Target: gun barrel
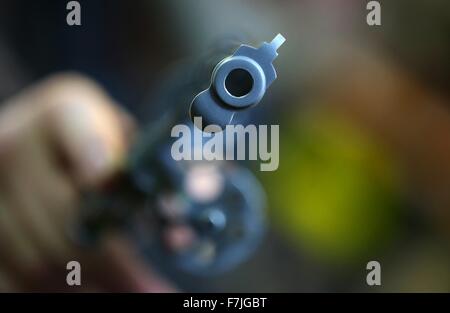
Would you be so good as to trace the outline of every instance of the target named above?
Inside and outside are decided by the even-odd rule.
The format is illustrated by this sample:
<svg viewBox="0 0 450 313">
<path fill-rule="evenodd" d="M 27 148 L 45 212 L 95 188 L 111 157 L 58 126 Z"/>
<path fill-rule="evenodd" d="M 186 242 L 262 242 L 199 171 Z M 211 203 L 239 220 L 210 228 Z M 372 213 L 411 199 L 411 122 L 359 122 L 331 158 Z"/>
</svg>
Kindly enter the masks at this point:
<svg viewBox="0 0 450 313">
<path fill-rule="evenodd" d="M 256 105 L 261 101 L 267 89 L 277 77 L 275 69 L 272 63 L 278 54 L 277 49 L 285 42 L 285 38 L 279 33 L 270 43 L 264 42 L 258 49 L 247 45 L 242 45 L 230 56 L 225 58 L 217 64 L 212 73 L 211 85 L 205 90 L 196 95 L 191 104 L 190 113 L 192 120 L 196 117 L 202 117 L 204 127 L 210 125 L 217 125 L 223 130 L 227 125 L 236 123 L 236 116 L 244 110 Z"/>
</svg>

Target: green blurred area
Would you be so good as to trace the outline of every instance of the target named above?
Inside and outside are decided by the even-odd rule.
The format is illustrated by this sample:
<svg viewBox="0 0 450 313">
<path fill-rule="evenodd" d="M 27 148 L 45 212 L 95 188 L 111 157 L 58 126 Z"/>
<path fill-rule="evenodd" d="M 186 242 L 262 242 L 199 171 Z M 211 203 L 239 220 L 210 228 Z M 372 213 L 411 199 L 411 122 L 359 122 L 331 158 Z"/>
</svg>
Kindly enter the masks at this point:
<svg viewBox="0 0 450 313">
<path fill-rule="evenodd" d="M 326 262 L 349 264 L 367 257 L 386 245 L 401 229 L 400 217 L 402 210 L 402 202 L 399 191 L 400 186 L 398 174 L 391 158 L 374 142 L 370 136 L 338 115 L 325 112 L 317 112 L 310 116 L 303 117 L 300 122 L 297 117 L 288 121 L 281 127 L 280 150 L 281 160 L 279 170 L 263 178 L 271 201 L 271 213 L 277 227 L 292 238 L 298 245 L 320 260 Z"/>
</svg>

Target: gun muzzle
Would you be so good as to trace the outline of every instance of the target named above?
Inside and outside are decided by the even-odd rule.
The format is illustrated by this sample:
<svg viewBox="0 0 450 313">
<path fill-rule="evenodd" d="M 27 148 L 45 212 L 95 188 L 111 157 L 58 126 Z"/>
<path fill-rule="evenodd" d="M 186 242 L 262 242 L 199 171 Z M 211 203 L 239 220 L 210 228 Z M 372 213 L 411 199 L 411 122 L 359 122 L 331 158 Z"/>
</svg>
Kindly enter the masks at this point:
<svg viewBox="0 0 450 313">
<path fill-rule="evenodd" d="M 247 45 L 242 45 L 230 56 L 225 58 L 217 64 L 212 73 L 211 85 L 205 90 L 201 92 L 193 99 L 190 109 L 190 114 L 192 121 L 196 117 L 202 117 L 202 126 L 217 125 L 222 129 L 236 121 L 236 114 L 242 111 L 258 104 L 264 96 L 266 90 L 273 82 L 277 76 L 275 69 L 272 63 L 278 55 L 277 50 L 284 42 L 285 38 L 279 33 L 270 43 L 264 42 L 258 49 Z"/>
</svg>

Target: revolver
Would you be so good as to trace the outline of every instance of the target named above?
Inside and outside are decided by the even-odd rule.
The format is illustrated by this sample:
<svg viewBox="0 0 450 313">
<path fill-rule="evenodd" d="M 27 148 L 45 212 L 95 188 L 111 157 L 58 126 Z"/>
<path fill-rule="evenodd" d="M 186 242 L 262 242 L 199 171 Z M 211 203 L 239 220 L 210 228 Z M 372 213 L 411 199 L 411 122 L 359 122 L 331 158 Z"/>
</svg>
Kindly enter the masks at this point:
<svg viewBox="0 0 450 313">
<path fill-rule="evenodd" d="M 216 124 L 223 128 L 230 124 L 237 123 L 239 115 L 260 101 L 269 85 L 277 78 L 272 62 L 277 55 L 276 49 L 285 41 L 281 35 L 277 35 L 271 43 L 264 42 L 259 48 L 241 44 L 234 52 L 217 63 L 211 72 L 210 61 L 206 67 L 204 61 L 200 67 L 211 75 L 209 87 L 199 93 L 200 86 L 205 85 L 205 75 L 195 75 L 196 70 L 177 70 L 176 79 L 158 88 L 160 96 L 157 100 L 164 109 L 155 120 L 143 127 L 135 144 L 131 149 L 125 170 L 116 180 L 99 192 L 86 192 L 76 227 L 71 227 L 71 237 L 79 244 L 87 248 L 95 247 L 105 232 L 112 229 L 121 231 L 131 238 L 145 258 L 162 271 L 180 271 L 194 275 L 215 275 L 231 269 L 249 257 L 259 244 L 264 233 L 266 223 L 265 214 L 265 194 L 259 182 L 245 165 L 237 161 L 176 161 L 171 156 L 171 145 L 174 140 L 170 135 L 172 125 L 183 123 L 192 129 L 196 127 L 192 120 L 200 115 L 207 124 Z M 167 230 L 178 226 L 188 229 L 191 239 L 187 246 L 175 250 L 168 245 L 166 240 Z M 185 74 L 181 79 L 180 72 Z"/>
</svg>

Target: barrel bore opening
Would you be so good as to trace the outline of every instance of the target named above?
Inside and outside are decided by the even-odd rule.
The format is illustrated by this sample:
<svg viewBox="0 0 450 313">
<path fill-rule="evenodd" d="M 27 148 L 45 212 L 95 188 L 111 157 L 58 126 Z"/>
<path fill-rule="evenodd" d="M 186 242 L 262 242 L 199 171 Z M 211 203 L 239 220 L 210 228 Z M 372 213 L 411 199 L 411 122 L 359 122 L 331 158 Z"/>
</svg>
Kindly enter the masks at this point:
<svg viewBox="0 0 450 313">
<path fill-rule="evenodd" d="M 225 80 L 225 88 L 229 94 L 235 97 L 243 97 L 250 93 L 253 87 L 254 82 L 252 77 L 250 73 L 246 70 L 242 69 L 233 69 L 227 76 Z"/>
</svg>

